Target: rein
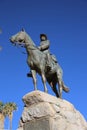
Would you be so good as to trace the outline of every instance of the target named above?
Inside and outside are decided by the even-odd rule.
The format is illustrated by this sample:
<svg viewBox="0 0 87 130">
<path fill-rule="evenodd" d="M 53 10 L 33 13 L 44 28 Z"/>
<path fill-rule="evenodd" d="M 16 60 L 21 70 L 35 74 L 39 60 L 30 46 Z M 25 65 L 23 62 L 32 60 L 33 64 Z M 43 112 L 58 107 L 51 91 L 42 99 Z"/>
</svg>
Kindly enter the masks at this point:
<svg viewBox="0 0 87 130">
<path fill-rule="evenodd" d="M 19 45 L 17 44 L 16 46 L 20 51 L 22 54 L 28 54 L 26 52 L 22 51 L 21 50 L 21 49 Z M 22 45 L 21 47 L 24 48 Z"/>
<path fill-rule="evenodd" d="M 33 45 L 32 46 L 28 44 L 26 45 L 25 46 L 25 47 L 31 49 L 31 50 L 35 50 L 38 49 L 39 51 L 39 48 L 37 46 Z"/>
</svg>

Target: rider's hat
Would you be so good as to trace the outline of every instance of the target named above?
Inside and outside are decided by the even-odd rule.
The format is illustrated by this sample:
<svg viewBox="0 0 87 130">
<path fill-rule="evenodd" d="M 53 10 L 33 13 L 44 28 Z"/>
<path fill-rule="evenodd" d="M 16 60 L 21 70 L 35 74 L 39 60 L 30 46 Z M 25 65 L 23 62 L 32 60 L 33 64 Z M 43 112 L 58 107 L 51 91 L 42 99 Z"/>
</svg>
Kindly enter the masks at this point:
<svg viewBox="0 0 87 130">
<path fill-rule="evenodd" d="M 40 34 L 40 37 L 41 41 L 47 40 L 47 38 L 46 34 Z"/>
</svg>

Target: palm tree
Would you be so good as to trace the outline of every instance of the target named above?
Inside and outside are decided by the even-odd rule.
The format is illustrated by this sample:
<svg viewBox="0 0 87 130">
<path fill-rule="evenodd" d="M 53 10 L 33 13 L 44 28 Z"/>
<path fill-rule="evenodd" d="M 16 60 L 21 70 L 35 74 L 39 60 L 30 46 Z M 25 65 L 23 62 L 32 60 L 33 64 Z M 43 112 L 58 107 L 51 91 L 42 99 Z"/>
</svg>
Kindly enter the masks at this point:
<svg viewBox="0 0 87 130">
<path fill-rule="evenodd" d="M 5 115 L 3 113 L 4 104 L 0 101 L 0 129 L 4 130 L 2 129 L 4 129 L 4 125 Z"/>
<path fill-rule="evenodd" d="M 5 107 L 6 114 L 9 118 L 10 122 L 10 130 L 12 130 L 12 123 L 13 115 L 13 111 L 17 110 L 17 105 L 15 103 L 11 102 L 7 103 L 6 102 Z"/>
<path fill-rule="evenodd" d="M 4 107 L 4 114 L 9 117 L 10 123 L 10 130 L 12 130 L 12 123 L 13 115 L 13 111 L 17 110 L 17 105 L 15 103 L 11 102 L 7 103 L 6 103 Z"/>
<path fill-rule="evenodd" d="M 2 112 L 3 108 L 4 105 L 2 101 L 0 101 L 0 112 Z"/>
</svg>

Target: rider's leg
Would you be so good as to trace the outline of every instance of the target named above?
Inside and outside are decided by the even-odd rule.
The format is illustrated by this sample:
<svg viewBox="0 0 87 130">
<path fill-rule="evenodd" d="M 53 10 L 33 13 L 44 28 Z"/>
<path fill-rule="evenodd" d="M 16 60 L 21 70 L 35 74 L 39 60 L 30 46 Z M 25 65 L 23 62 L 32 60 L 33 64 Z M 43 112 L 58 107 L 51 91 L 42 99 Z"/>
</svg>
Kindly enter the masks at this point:
<svg viewBox="0 0 87 130">
<path fill-rule="evenodd" d="M 51 55 L 52 60 L 56 63 L 58 63 L 57 60 L 56 56 L 52 54 Z"/>
<path fill-rule="evenodd" d="M 52 67 L 52 61 L 51 57 L 49 53 L 47 53 L 46 56 L 47 60 L 46 58 L 46 63 L 47 71 L 50 71 Z"/>
</svg>

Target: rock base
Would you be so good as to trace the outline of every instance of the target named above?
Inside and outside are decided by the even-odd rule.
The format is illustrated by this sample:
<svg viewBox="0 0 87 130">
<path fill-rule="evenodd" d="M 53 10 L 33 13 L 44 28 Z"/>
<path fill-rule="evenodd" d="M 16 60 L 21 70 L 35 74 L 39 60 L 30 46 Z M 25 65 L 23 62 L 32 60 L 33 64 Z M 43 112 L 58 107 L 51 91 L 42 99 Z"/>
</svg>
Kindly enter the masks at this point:
<svg viewBox="0 0 87 130">
<path fill-rule="evenodd" d="M 76 110 L 72 104 L 65 100 L 60 99 L 45 93 L 40 91 L 34 91 L 24 96 L 23 99 L 24 105 L 25 103 L 23 114 L 22 112 L 22 116 L 20 120 L 19 129 L 17 130 L 87 130 L 87 124 L 84 118 L 80 113 L 80 112 Z"/>
</svg>

